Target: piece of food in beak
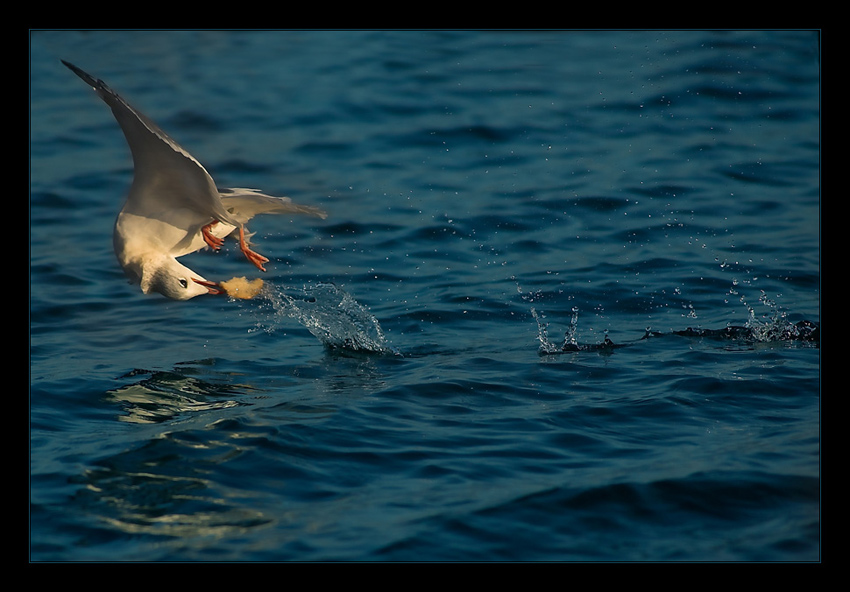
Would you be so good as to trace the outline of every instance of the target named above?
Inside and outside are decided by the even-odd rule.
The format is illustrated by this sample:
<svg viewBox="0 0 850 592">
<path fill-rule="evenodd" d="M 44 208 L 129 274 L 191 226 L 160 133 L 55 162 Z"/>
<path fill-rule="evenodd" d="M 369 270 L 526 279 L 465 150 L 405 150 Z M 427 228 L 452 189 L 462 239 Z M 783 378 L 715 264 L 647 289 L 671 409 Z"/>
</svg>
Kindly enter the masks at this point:
<svg viewBox="0 0 850 592">
<path fill-rule="evenodd" d="M 262 279 L 258 278 L 250 281 L 243 277 L 235 277 L 230 280 L 222 282 L 217 286 L 231 297 L 241 299 L 250 299 L 256 296 L 262 288 L 264 283 Z"/>
</svg>

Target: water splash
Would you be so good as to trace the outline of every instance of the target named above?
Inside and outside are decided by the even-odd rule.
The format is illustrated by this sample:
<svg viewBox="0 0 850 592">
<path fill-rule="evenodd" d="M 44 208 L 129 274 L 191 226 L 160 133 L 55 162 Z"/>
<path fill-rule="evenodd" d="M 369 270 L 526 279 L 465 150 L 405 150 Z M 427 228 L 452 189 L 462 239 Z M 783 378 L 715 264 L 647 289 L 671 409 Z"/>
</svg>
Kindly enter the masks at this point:
<svg viewBox="0 0 850 592">
<path fill-rule="evenodd" d="M 563 341 L 558 343 L 549 337 L 549 324 L 544 313 L 539 311 L 533 303 L 543 295 L 539 292 L 528 293 L 522 290 L 516 279 L 512 278 L 516 284 L 517 290 L 523 300 L 530 304 L 530 312 L 538 327 L 539 354 L 543 355 L 582 351 L 608 351 L 617 346 L 609 339 L 607 329 L 602 343 L 590 345 L 583 345 L 578 343 L 577 337 L 579 310 L 577 306 L 572 306 L 570 321 L 565 331 Z"/>
<path fill-rule="evenodd" d="M 548 323 L 545 316 L 542 312 L 538 312 L 536 307 L 532 304 L 536 299 L 540 297 L 540 293 L 530 293 L 524 292 L 515 277 L 512 277 L 518 293 L 523 300 L 531 305 L 530 312 L 537 325 L 538 331 L 537 337 L 540 344 L 539 348 L 541 353 L 556 353 L 560 351 L 560 347 L 551 341 L 548 334 Z M 575 339 L 574 334 L 571 339 Z"/>
<path fill-rule="evenodd" d="M 760 304 L 767 308 L 767 312 L 761 315 L 757 314 L 754 308 L 741 299 L 748 311 L 749 317 L 745 325 L 754 341 L 763 342 L 795 340 L 810 340 L 813 329 L 810 327 L 811 323 L 793 323 L 789 321 L 787 313 L 772 299 L 762 290 L 758 300 Z"/>
<path fill-rule="evenodd" d="M 346 292 L 332 283 L 326 282 L 305 286 L 299 290 L 291 288 L 279 288 L 267 282 L 260 295 L 272 305 L 276 323 L 288 318 L 296 319 L 328 348 L 360 352 L 385 353 L 397 353 L 390 345 L 376 317 Z"/>
<path fill-rule="evenodd" d="M 530 307 L 530 311 L 537 324 L 538 330 L 538 340 L 540 343 L 540 353 L 555 353 L 560 351 L 560 347 L 551 341 L 548 334 L 548 324 L 543 313 L 538 313 L 537 309 L 534 306 Z"/>
</svg>

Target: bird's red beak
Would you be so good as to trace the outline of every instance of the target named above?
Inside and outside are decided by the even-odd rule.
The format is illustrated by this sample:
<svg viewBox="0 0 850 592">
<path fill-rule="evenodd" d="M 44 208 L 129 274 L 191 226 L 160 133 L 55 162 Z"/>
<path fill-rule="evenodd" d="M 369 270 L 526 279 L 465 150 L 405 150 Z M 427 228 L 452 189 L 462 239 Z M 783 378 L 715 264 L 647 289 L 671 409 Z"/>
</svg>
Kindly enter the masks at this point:
<svg viewBox="0 0 850 592">
<path fill-rule="evenodd" d="M 194 282 L 195 282 L 207 288 L 209 294 L 217 295 L 224 294 L 225 292 L 222 287 L 218 284 L 214 282 L 210 282 L 205 280 L 200 280 L 192 278 Z"/>
</svg>

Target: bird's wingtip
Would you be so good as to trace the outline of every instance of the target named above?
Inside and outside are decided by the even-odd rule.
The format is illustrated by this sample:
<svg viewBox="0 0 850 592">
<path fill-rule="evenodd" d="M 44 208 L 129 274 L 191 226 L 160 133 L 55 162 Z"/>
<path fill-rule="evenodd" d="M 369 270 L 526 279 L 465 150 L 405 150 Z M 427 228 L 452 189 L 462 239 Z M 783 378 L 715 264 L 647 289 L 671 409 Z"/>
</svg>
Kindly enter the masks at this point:
<svg viewBox="0 0 850 592">
<path fill-rule="evenodd" d="M 98 88 L 103 83 L 96 79 L 78 67 L 71 63 L 63 59 L 60 59 L 61 62 L 73 72 L 88 84 L 94 88 Z"/>
<path fill-rule="evenodd" d="M 66 60 L 62 59 L 59 60 L 68 68 L 79 75 L 84 72 L 79 68 L 70 62 Z"/>
</svg>

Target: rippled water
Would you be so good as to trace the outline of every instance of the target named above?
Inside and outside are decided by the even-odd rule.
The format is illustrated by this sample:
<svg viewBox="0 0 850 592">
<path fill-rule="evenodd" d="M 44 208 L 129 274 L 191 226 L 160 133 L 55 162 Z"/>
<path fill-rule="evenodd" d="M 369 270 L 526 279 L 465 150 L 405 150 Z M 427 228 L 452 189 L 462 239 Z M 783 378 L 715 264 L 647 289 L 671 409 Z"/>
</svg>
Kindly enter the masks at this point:
<svg viewBox="0 0 850 592">
<path fill-rule="evenodd" d="M 641 561 L 646 560 L 815 561 L 820 559 L 820 299 L 819 36 L 811 31 L 469 32 L 459 31 L 35 32 L 30 37 L 30 558 L 35 561 L 470 561 Z M 58 60 L 67 59 L 105 81 L 158 123 L 199 159 L 221 186 L 254 187 L 328 210 L 328 220 L 265 217 L 252 222 L 257 249 L 270 258 L 263 293 L 251 301 L 207 296 L 180 303 L 144 294 L 126 283 L 111 251 L 111 226 L 132 178 L 130 155 L 110 111 Z M 255 273 L 233 246 L 187 256 L 188 265 L 212 280 Z"/>
</svg>

